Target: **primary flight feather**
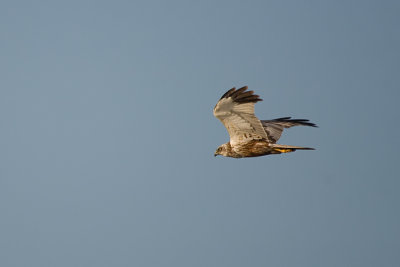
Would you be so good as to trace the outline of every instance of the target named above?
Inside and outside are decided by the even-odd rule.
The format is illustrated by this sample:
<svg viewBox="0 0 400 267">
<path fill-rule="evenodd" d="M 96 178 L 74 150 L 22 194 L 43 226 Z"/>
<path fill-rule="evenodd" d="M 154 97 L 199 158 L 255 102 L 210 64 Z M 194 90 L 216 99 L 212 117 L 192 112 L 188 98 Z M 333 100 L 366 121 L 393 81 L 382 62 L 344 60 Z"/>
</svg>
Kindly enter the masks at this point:
<svg viewBox="0 0 400 267">
<path fill-rule="evenodd" d="M 219 155 L 236 158 L 250 157 L 254 157 L 272 154 L 278 154 L 290 152 L 297 150 L 313 150 L 313 148 L 284 145 L 276 144 L 284 128 L 288 128 L 300 125 L 316 127 L 316 125 L 303 119 L 291 119 L 291 117 L 285 117 L 272 120 L 259 120 L 254 113 L 254 104 L 262 100 L 252 91 L 247 91 L 247 86 L 237 89 L 233 88 L 226 92 L 220 99 L 214 108 L 214 116 L 220 120 L 226 128 L 230 137 L 230 141 L 220 146 L 216 151 L 214 155 Z"/>
</svg>

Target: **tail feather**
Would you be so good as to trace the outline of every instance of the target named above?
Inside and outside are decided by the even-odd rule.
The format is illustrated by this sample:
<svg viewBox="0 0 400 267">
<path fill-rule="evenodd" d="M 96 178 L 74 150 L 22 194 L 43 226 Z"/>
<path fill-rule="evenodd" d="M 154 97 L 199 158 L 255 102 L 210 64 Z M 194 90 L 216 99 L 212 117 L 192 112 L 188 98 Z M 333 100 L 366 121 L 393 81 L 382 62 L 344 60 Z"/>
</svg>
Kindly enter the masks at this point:
<svg viewBox="0 0 400 267">
<path fill-rule="evenodd" d="M 278 154 L 282 153 L 286 153 L 293 152 L 297 150 L 315 150 L 314 148 L 306 147 L 292 146 L 288 145 L 272 144 L 271 145 L 276 153 Z"/>
</svg>

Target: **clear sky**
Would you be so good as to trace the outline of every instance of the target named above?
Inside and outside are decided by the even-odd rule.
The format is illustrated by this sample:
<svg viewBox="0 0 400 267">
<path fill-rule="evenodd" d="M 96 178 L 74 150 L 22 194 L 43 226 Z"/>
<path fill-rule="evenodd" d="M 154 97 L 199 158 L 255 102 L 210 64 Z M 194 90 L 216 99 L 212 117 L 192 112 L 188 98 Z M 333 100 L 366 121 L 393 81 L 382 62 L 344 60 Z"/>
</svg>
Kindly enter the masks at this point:
<svg viewBox="0 0 400 267">
<path fill-rule="evenodd" d="M 400 185 L 399 167 L 400 34 L 400 1 L 108 1 L 81 1 L 1 1 L 0 9 L 0 266 L 26 267 L 132 266 L 211 267 L 275 266 L 315 267 L 326 266 L 400 266 Z M 315 147 L 316 151 L 299 151 L 289 154 L 247 159 L 214 158 L 213 153 L 219 145 L 229 140 L 224 126 L 211 114 L 215 103 L 226 90 L 246 85 L 265 100 L 256 104 L 256 114 L 261 120 L 287 116 L 309 119 L 321 127 L 299 127 L 286 130 L 279 143 Z"/>
</svg>

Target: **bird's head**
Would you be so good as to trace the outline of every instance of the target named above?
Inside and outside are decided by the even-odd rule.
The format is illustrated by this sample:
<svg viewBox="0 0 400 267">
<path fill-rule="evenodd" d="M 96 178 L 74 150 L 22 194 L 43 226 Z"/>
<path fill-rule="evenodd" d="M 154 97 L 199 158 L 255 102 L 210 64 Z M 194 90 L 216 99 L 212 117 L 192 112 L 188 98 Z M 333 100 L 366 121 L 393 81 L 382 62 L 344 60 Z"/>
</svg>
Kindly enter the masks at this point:
<svg viewBox="0 0 400 267">
<path fill-rule="evenodd" d="M 225 156 L 227 156 L 228 152 L 227 144 L 224 144 L 219 147 L 217 149 L 214 154 L 214 156 L 220 155 Z"/>
</svg>

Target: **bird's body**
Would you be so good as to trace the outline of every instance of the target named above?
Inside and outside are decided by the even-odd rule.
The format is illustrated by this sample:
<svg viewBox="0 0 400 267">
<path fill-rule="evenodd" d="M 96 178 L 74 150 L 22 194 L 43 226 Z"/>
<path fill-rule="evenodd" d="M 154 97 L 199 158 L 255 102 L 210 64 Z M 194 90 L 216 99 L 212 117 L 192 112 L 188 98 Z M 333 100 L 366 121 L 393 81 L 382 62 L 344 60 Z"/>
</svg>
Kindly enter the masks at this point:
<svg viewBox="0 0 400 267">
<path fill-rule="evenodd" d="M 259 120 L 254 113 L 254 104 L 261 100 L 258 95 L 254 95 L 252 91 L 246 91 L 248 87 L 243 87 L 238 89 L 233 88 L 225 93 L 217 103 L 214 109 L 214 116 L 218 118 L 224 125 L 227 129 L 230 136 L 230 141 L 222 145 L 216 150 L 215 155 L 222 155 L 228 157 L 238 158 L 249 157 L 255 157 L 272 154 L 278 154 L 290 152 L 297 150 L 313 150 L 313 148 L 284 145 L 275 144 L 278 139 L 279 139 L 284 128 L 289 128 L 293 126 L 302 125 L 316 127 L 316 125 L 305 120 L 301 119 L 293 119 L 286 117 L 273 120 Z"/>
<path fill-rule="evenodd" d="M 231 146 L 230 142 L 224 144 L 224 149 L 218 151 L 217 149 L 216 155 L 222 155 L 228 157 L 238 158 L 249 157 L 255 157 L 267 155 L 272 154 L 278 154 L 292 152 L 298 149 L 303 150 L 314 150 L 313 148 L 282 145 L 272 144 L 264 140 L 250 140 L 250 141 L 238 144 Z M 221 152 L 223 151 L 226 152 L 226 153 Z"/>
</svg>

